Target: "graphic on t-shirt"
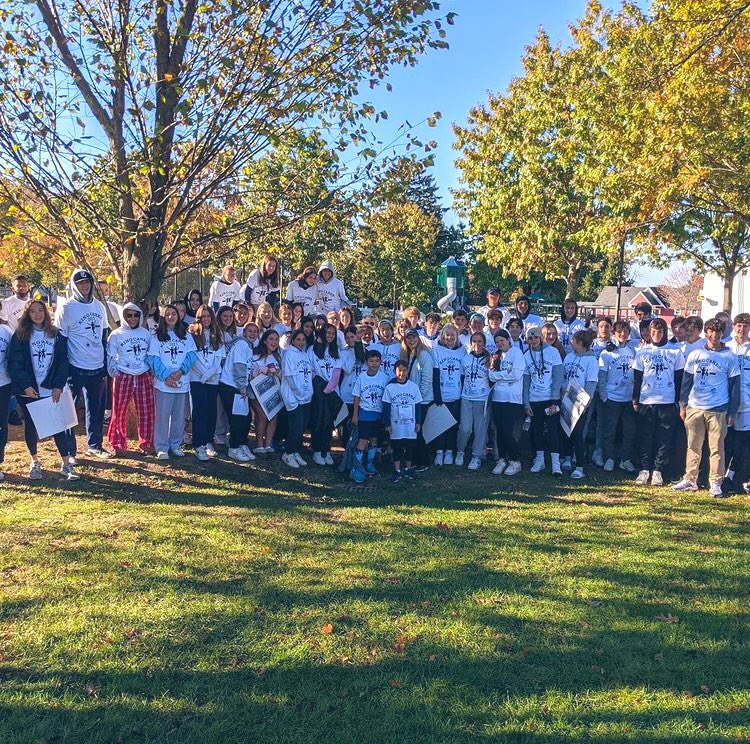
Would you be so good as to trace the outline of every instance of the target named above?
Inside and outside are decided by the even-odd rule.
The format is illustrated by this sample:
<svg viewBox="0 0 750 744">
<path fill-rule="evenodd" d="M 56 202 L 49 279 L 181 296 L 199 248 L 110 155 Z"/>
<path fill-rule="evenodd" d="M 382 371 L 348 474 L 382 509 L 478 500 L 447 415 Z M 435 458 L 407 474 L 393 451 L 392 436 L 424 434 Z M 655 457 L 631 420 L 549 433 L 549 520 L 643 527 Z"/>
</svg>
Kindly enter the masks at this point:
<svg viewBox="0 0 750 744">
<path fill-rule="evenodd" d="M 139 338 L 127 341 L 123 347 L 125 351 L 133 355 L 138 361 L 142 361 L 148 350 L 144 340 Z"/>
<path fill-rule="evenodd" d="M 101 335 L 101 316 L 97 313 L 88 313 L 81 317 L 81 327 L 86 330 L 90 331 L 92 339 L 100 339 Z"/>
<path fill-rule="evenodd" d="M 651 369 L 654 373 L 655 378 L 658 380 L 662 380 L 664 375 L 668 368 L 664 361 L 663 357 L 660 355 L 654 355 L 646 357 L 646 361 L 650 363 Z"/>
<path fill-rule="evenodd" d="M 44 367 L 46 361 L 48 356 L 48 351 L 46 343 L 42 343 L 37 345 L 33 353 L 33 357 L 35 358 L 36 362 L 36 367 L 40 369 Z"/>
<path fill-rule="evenodd" d="M 631 370 L 632 358 L 628 357 L 620 357 L 617 364 L 615 366 L 620 373 L 623 379 L 627 379 L 629 376 Z"/>
<path fill-rule="evenodd" d="M 166 351 L 169 355 L 171 362 L 174 363 L 180 354 L 181 352 L 177 345 L 171 344 L 166 347 Z"/>
<path fill-rule="evenodd" d="M 698 384 L 702 385 L 711 384 L 711 377 L 716 376 L 718 373 L 719 365 L 711 359 L 699 359 L 696 364 L 696 375 Z"/>
<path fill-rule="evenodd" d="M 214 352 L 208 345 L 205 345 L 200 351 L 203 358 L 204 363 L 208 363 L 212 357 Z"/>
<path fill-rule="evenodd" d="M 326 355 L 320 363 L 320 366 L 325 370 L 327 378 L 330 378 L 331 372 L 334 368 L 334 365 L 330 357 Z"/>
</svg>

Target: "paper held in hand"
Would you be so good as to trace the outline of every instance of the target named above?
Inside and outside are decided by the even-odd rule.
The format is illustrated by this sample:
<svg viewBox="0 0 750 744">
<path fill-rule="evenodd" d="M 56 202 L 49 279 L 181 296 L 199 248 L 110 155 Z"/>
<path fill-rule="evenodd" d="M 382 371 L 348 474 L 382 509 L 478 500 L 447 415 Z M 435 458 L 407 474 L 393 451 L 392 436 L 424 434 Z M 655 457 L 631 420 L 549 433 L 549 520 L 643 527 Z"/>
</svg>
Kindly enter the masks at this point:
<svg viewBox="0 0 750 744">
<path fill-rule="evenodd" d="M 70 389 L 66 386 L 62 392 L 59 402 L 55 403 L 51 396 L 42 398 L 29 403 L 27 407 L 40 440 L 47 438 L 61 432 L 75 427 L 78 423 L 77 415 L 73 398 Z"/>
<path fill-rule="evenodd" d="M 275 375 L 271 375 L 261 374 L 251 379 L 249 384 L 267 419 L 271 421 L 284 407 L 279 380 Z"/>
<path fill-rule="evenodd" d="M 447 406 L 434 404 L 429 407 L 422 426 L 422 433 L 426 443 L 430 442 L 457 423 Z"/>
<path fill-rule="evenodd" d="M 561 427 L 567 436 L 570 436 L 578 421 L 586 410 L 592 399 L 585 389 L 580 386 L 576 383 L 571 383 L 564 394 L 561 402 L 560 419 L 560 423 Z"/>
<path fill-rule="evenodd" d="M 249 415 L 249 404 L 248 399 L 239 394 L 235 394 L 234 396 L 232 408 L 232 415 L 243 416 Z"/>
</svg>

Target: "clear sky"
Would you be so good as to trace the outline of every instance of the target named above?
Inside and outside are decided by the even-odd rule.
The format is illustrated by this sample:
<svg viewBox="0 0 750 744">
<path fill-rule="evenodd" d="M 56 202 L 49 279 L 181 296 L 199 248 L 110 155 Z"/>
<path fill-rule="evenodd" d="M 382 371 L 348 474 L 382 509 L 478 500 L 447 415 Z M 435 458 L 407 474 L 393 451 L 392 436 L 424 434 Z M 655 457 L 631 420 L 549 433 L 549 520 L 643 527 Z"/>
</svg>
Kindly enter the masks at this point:
<svg viewBox="0 0 750 744">
<path fill-rule="evenodd" d="M 379 109 L 386 109 L 389 114 L 388 125 L 377 130 L 383 141 L 389 141 L 398 127 L 407 119 L 413 125 L 438 110 L 443 115 L 435 128 L 422 127 L 419 131 L 422 139 L 435 139 L 438 143 L 434 172 L 445 206 L 451 205 L 450 188 L 457 186 L 457 173 L 453 164 L 457 153 L 452 148 L 453 140 L 452 123 L 465 124 L 470 108 L 486 100 L 488 91 L 504 91 L 512 78 L 521 72 L 520 61 L 526 45 L 532 43 L 540 27 L 544 28 L 553 42 L 570 43 L 568 24 L 582 16 L 586 0 L 454 0 L 442 4 L 441 12 L 456 12 L 455 26 L 447 26 L 449 50 L 431 50 L 421 56 L 416 67 L 394 69 L 389 78 L 394 90 L 388 94 L 383 87 L 367 96 Z M 644 269 L 639 272 L 638 281 L 655 282 L 662 273 Z M 620 3 L 604 2 L 611 7 Z"/>
</svg>

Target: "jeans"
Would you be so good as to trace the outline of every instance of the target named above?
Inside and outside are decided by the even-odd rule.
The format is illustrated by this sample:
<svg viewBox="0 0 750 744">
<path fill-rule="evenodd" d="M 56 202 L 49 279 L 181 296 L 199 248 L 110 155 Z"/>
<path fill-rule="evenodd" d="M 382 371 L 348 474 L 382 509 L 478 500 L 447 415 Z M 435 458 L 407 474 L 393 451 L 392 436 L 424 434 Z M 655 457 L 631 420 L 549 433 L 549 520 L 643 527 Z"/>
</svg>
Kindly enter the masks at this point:
<svg viewBox="0 0 750 744">
<path fill-rule="evenodd" d="M 98 370 L 85 370 L 77 368 L 71 365 L 69 383 L 73 397 L 77 401 L 82 394 L 85 407 L 85 421 L 87 437 L 87 448 L 101 448 L 103 439 L 103 432 L 104 414 L 107 397 L 107 382 L 108 378 L 105 367 Z"/>
<path fill-rule="evenodd" d="M 190 391 L 192 402 L 192 432 L 193 446 L 198 447 L 213 443 L 217 417 L 217 406 L 218 384 L 206 384 L 198 382 L 190 382 Z"/>
<path fill-rule="evenodd" d="M 294 410 L 287 412 L 288 426 L 285 449 L 287 454 L 301 454 L 303 447 L 303 437 L 309 421 L 311 403 L 298 405 Z"/>
<path fill-rule="evenodd" d="M 179 392 L 171 393 L 155 390 L 155 412 L 154 445 L 157 452 L 176 451 L 181 445 L 185 430 L 185 415 L 188 394 Z"/>
</svg>

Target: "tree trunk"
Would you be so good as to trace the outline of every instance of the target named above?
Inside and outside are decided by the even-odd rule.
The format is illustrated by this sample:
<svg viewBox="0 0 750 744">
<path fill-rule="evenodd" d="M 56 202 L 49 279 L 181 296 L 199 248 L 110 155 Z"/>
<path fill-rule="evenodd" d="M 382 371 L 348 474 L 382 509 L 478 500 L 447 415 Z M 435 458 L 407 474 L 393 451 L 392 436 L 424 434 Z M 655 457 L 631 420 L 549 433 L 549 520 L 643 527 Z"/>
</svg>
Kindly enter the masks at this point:
<svg viewBox="0 0 750 744">
<path fill-rule="evenodd" d="M 565 298 L 576 299 L 577 297 L 578 286 L 580 279 L 581 270 L 580 266 L 574 265 L 568 266 L 568 272 L 566 280 L 566 291 Z"/>
<path fill-rule="evenodd" d="M 125 251 L 125 262 L 123 274 L 123 293 L 126 301 L 137 302 L 141 300 L 145 300 L 156 303 L 164 280 L 164 270 L 161 259 L 161 249 L 154 237 L 139 235 L 136 239 L 134 248 Z"/>
<path fill-rule="evenodd" d="M 735 269 L 727 269 L 724 274 L 723 281 L 723 311 L 731 315 L 732 305 L 733 286 L 736 274 Z"/>
</svg>

